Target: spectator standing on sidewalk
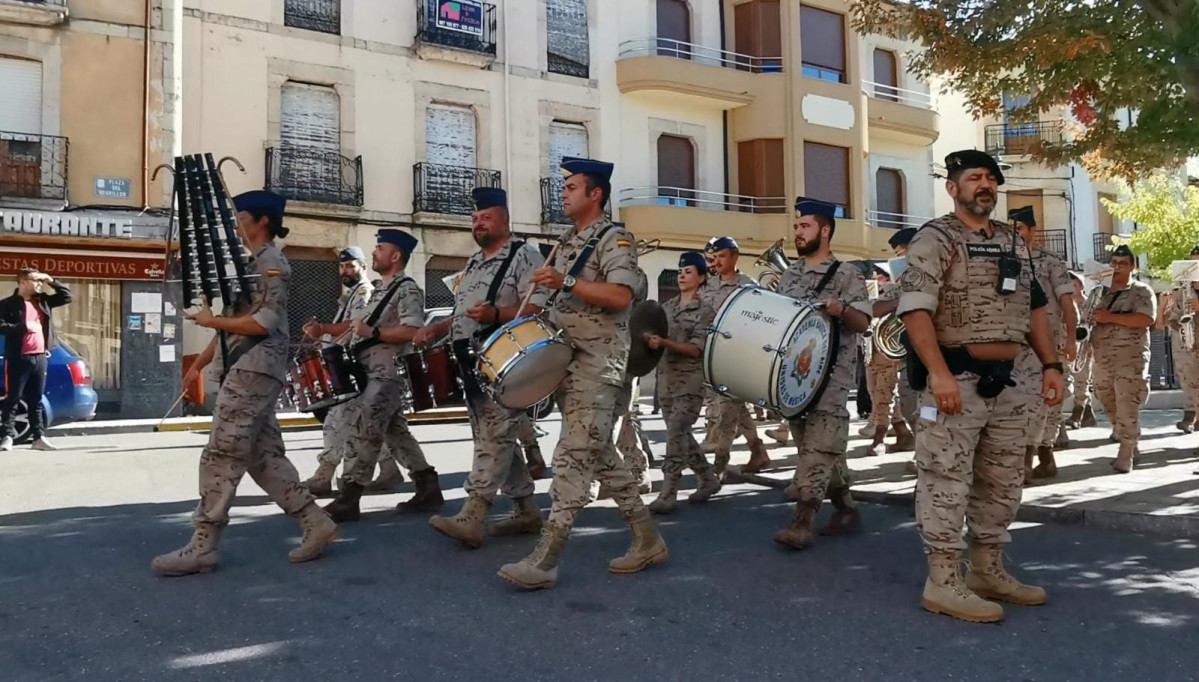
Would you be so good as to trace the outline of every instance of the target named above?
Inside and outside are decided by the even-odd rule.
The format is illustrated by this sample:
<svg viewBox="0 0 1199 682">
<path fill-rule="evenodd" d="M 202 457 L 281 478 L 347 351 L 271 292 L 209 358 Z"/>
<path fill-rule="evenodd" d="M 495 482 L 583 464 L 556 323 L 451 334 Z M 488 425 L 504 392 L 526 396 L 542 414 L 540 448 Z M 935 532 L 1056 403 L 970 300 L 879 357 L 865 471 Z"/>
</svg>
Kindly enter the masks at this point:
<svg viewBox="0 0 1199 682">
<path fill-rule="evenodd" d="M 22 399 L 27 407 L 33 449 L 39 450 L 56 450 L 45 436 L 41 401 L 45 386 L 48 354 L 54 343 L 52 309 L 71 303 L 71 292 L 66 285 L 35 269 L 25 268 L 18 272 L 18 286 L 13 295 L 0 301 L 0 332 L 4 337 L 4 356 L 5 360 L 4 397 L 0 405 L 0 451 L 7 451 L 13 448 L 15 412 Z"/>
</svg>

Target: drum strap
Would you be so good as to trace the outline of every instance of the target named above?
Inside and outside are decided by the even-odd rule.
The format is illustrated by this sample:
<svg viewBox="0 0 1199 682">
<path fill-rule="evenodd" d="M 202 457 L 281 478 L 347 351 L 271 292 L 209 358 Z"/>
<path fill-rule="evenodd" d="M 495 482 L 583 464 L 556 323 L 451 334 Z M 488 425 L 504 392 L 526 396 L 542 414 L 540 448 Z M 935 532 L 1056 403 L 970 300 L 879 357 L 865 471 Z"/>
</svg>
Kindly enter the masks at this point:
<svg viewBox="0 0 1199 682">
<path fill-rule="evenodd" d="M 337 324 L 344 321 L 347 315 L 355 295 L 364 284 L 360 281 L 348 292 L 346 299 L 339 310 L 333 321 L 333 324 Z"/>
<path fill-rule="evenodd" d="M 587 241 L 579 253 L 577 259 L 568 271 L 568 276 L 577 278 L 589 260 L 599 243 L 603 238 L 615 225 L 610 223 Z M 547 303 L 547 308 L 552 307 L 561 290 L 557 290 Z"/>
<path fill-rule="evenodd" d="M 500 287 L 513 259 L 519 250 L 524 247 L 525 241 L 516 241 L 510 243 L 510 251 L 501 264 L 489 287 L 485 301 L 489 305 L 494 306 L 499 292 Z"/>
<path fill-rule="evenodd" d="M 374 326 L 382 316 L 390 302 L 395 295 L 402 284 L 407 281 L 416 281 L 411 278 L 406 276 L 393 281 L 389 286 L 383 297 L 370 312 L 363 322 L 368 326 Z M 367 338 L 355 345 L 352 350 L 355 355 L 382 343 L 378 338 Z"/>
<path fill-rule="evenodd" d="M 836 274 L 840 265 L 840 261 L 834 260 L 828 270 L 823 276 L 817 285 L 815 291 L 817 295 L 823 292 L 823 291 L 831 281 Z"/>
</svg>

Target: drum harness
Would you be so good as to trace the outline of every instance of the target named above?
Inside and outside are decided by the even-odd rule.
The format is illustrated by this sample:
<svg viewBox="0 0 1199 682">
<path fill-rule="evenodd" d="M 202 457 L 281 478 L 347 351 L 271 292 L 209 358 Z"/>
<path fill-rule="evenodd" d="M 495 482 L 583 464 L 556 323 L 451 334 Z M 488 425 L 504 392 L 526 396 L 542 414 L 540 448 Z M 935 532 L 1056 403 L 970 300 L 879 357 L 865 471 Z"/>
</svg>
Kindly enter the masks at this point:
<svg viewBox="0 0 1199 682">
<path fill-rule="evenodd" d="M 362 322 L 370 327 L 374 327 L 382 316 L 384 311 L 403 283 L 407 281 L 416 281 L 406 275 L 394 280 L 389 285 L 383 297 Z M 383 342 L 379 338 L 371 337 L 352 345 L 351 354 L 356 359 L 358 354 Z"/>
<path fill-rule="evenodd" d="M 497 320 L 489 326 L 479 329 L 469 337 L 452 341 L 451 348 L 457 369 L 463 384 L 463 388 L 468 397 L 476 398 L 482 394 L 482 390 L 473 368 L 476 344 L 486 339 L 501 326 L 498 320 L 498 309 L 495 304 L 500 288 L 512 261 L 520 249 L 524 248 L 526 242 L 519 240 L 509 242 L 510 246 L 509 252 L 500 265 L 488 289 L 484 302 L 497 311 Z M 462 275 L 464 280 L 476 263 L 472 261 Z"/>
</svg>

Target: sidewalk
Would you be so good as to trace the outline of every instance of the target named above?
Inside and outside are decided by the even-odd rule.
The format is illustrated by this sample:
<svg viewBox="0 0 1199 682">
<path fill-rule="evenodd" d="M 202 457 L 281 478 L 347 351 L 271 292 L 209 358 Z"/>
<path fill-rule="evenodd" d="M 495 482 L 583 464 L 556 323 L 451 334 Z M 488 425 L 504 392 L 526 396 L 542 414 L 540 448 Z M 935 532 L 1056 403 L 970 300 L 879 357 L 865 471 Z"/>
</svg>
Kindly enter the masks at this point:
<svg viewBox="0 0 1199 682">
<path fill-rule="evenodd" d="M 1099 427 L 1070 431 L 1073 447 L 1057 454 L 1058 477 L 1026 487 L 1018 517 L 1019 522 L 1080 524 L 1117 531 L 1150 533 L 1178 537 L 1199 538 L 1199 476 L 1194 473 L 1199 467 L 1199 434 L 1182 434 L 1173 425 L 1182 415 L 1173 409 L 1142 412 L 1141 456 L 1132 474 L 1117 474 L 1109 467 L 1119 447 L 1108 440 L 1110 427 L 1102 420 Z M 865 455 L 869 441 L 856 436 L 864 421 L 852 421 L 849 462 L 853 477 L 853 494 L 859 501 L 912 506 L 915 476 L 905 472 L 905 465 L 913 453 L 876 456 Z M 772 444 L 771 455 L 780 469 L 766 472 L 770 478 L 790 481 L 795 456 L 783 456 L 790 450 L 765 439 Z"/>
</svg>

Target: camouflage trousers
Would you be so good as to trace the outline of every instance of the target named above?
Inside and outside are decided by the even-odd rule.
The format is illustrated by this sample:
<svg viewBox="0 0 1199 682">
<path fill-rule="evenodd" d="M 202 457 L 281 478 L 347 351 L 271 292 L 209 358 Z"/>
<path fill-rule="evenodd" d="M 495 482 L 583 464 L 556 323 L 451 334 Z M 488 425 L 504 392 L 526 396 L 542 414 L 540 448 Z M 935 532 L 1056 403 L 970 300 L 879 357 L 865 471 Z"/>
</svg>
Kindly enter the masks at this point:
<svg viewBox="0 0 1199 682">
<path fill-rule="evenodd" d="M 810 504 L 817 509 L 827 495 L 837 508 L 852 508 L 856 506 L 850 493 L 851 479 L 846 456 L 848 442 L 849 416 L 837 416 L 824 412 L 810 411 L 789 422 L 790 430 L 798 449 L 798 460 L 792 485 L 798 496 L 797 502 Z"/>
<path fill-rule="evenodd" d="M 759 441 L 756 423 L 749 411 L 745 402 L 735 398 L 728 398 L 717 394 L 714 399 L 713 407 L 716 419 L 715 436 L 716 434 L 715 451 L 718 456 L 723 455 L 727 456 L 731 449 L 733 442 L 738 435 L 744 436 L 750 444 Z"/>
<path fill-rule="evenodd" d="M 866 369 L 868 390 L 872 401 L 872 409 L 869 424 L 876 428 L 880 426 L 887 426 L 902 419 L 901 413 L 893 410 L 896 396 L 896 386 L 898 378 L 899 364 L 876 352 Z"/>
<path fill-rule="evenodd" d="M 1172 340 L 1172 356 L 1174 363 L 1174 371 L 1184 395 L 1184 401 L 1183 410 L 1191 412 L 1199 412 L 1199 350 L 1194 349 L 1186 350 L 1176 334 Z"/>
<path fill-rule="evenodd" d="M 366 387 L 358 397 L 349 403 L 351 412 L 350 421 L 353 436 L 346 442 L 343 480 L 365 486 L 371 482 L 384 444 L 396 455 L 400 464 L 414 473 L 430 468 L 418 443 L 410 431 L 403 413 L 403 398 L 408 385 L 401 378 L 370 374 Z"/>
<path fill-rule="evenodd" d="M 972 540 L 978 544 L 1007 544 L 1011 539 L 1007 529 L 1019 508 L 1024 478 L 1025 433 L 1028 427 L 1027 390 L 1021 385 L 1006 388 L 994 399 L 984 399 L 977 393 L 977 377 L 967 372 L 956 377 L 962 406 L 960 414 L 950 415 L 939 412 L 930 389 L 920 393 L 920 417 L 917 422 L 915 459 L 918 470 L 916 493 L 917 526 L 927 552 L 959 552 L 967 547 L 961 535 L 964 521 Z"/>
<path fill-rule="evenodd" d="M 1080 368 L 1078 371 L 1072 373 L 1071 400 L 1071 410 L 1076 407 L 1084 407 L 1089 404 L 1092 387 L 1092 375 L 1093 359 L 1088 359 Z"/>
<path fill-rule="evenodd" d="M 275 412 L 276 403 L 283 386 L 281 381 L 268 375 L 236 369 L 230 370 L 217 396 L 209 442 L 201 454 L 199 466 L 199 487 L 200 499 L 192 518 L 194 525 L 227 525 L 229 513 L 239 482 L 247 472 L 254 481 L 286 513 L 295 514 L 315 500 L 301 484 L 297 471 L 288 458 Z"/>
<path fill-rule="evenodd" d="M 640 445 L 642 438 L 640 421 L 636 416 L 632 403 L 635 384 L 631 381 L 621 387 L 616 408 L 620 421 L 615 444 L 617 449 L 630 472 L 636 480 L 640 481 L 647 470 L 649 465 L 646 453 L 642 452 Z"/>
<path fill-rule="evenodd" d="M 468 495 L 475 495 L 493 503 L 498 489 L 513 499 L 528 497 L 534 493 L 534 483 L 528 472 L 523 454 L 518 445 L 516 433 L 521 417 L 525 415 L 524 410 L 510 410 L 499 405 L 486 394 L 468 402 L 474 446 L 473 465 L 464 487 Z"/>
<path fill-rule="evenodd" d="M 1099 355 L 1096 348 L 1097 353 L 1092 371 L 1093 390 L 1113 428 L 1115 436 L 1120 443 L 1135 445 L 1141 436 L 1140 421 L 1140 412 L 1149 395 L 1150 389 L 1146 372 L 1147 368 L 1138 351 L 1119 356 L 1114 353 Z"/>
<path fill-rule="evenodd" d="M 917 393 L 910 385 L 905 364 L 901 362 L 897 377 L 898 401 L 900 414 L 910 427 L 914 430 L 917 417 L 919 398 Z"/>
<path fill-rule="evenodd" d="M 351 423 L 352 411 L 349 405 L 354 401 L 350 401 L 335 406 L 329 409 L 324 420 L 322 429 L 323 443 L 323 449 L 318 455 L 318 462 L 331 465 L 335 467 L 341 463 L 344 457 L 344 448 L 354 435 Z M 397 458 L 385 444 L 379 461 L 394 460 Z"/>
<path fill-rule="evenodd" d="M 569 374 L 554 394 L 563 418 L 562 433 L 552 458 L 553 479 L 550 488 L 551 508 L 547 522 L 571 528 L 579 512 L 590 500 L 591 481 L 596 478 L 611 491 L 612 496 L 626 518 L 645 509 L 638 492 L 638 483 L 632 476 L 613 445 L 615 410 L 621 388 Z"/>
<path fill-rule="evenodd" d="M 666 391 L 659 395 L 660 405 L 667 428 L 666 452 L 661 468 L 665 478 L 680 478 L 685 468 L 689 468 L 698 475 L 705 473 L 712 467 L 694 437 L 692 429 L 699 417 L 704 397 L 699 393 L 691 393 L 680 395 L 673 395 Z"/>
<path fill-rule="evenodd" d="M 1014 371 L 1014 377 L 1018 384 L 1024 388 L 1027 400 L 1028 428 L 1025 444 L 1030 447 L 1053 447 L 1062 419 L 1061 405 L 1051 407 L 1046 404 L 1042 392 L 1042 363 L 1033 350 L 1026 346 L 1016 360 Z M 1069 373 L 1064 377 L 1066 395 L 1071 391 L 1072 377 Z M 1065 347 L 1061 346 L 1056 350 L 1059 358 L 1065 358 Z"/>
<path fill-rule="evenodd" d="M 516 437 L 522 448 L 528 448 L 538 444 L 535 428 L 532 420 L 525 411 L 520 411 L 514 416 Z"/>
</svg>

